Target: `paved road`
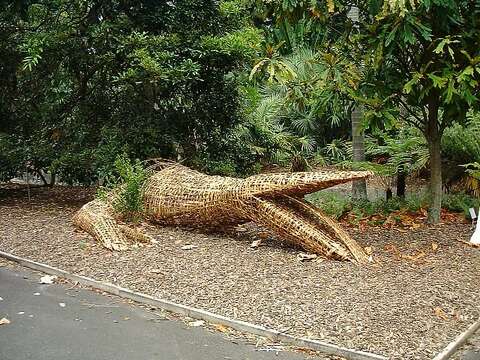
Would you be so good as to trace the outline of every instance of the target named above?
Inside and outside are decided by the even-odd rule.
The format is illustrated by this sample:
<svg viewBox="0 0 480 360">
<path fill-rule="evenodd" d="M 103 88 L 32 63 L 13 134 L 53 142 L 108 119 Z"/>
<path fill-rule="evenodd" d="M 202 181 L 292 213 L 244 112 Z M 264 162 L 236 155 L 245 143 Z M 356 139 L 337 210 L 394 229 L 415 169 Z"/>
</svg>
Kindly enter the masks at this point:
<svg viewBox="0 0 480 360">
<path fill-rule="evenodd" d="M 212 333 L 203 328 L 192 328 L 179 321 L 163 320 L 144 309 L 127 304 L 115 298 L 101 295 L 89 290 L 79 289 L 70 289 L 63 284 L 43 285 L 38 283 L 40 275 L 26 270 L 14 270 L 0 267 L 0 315 L 0 319 L 6 316 L 12 323 L 0 326 L 0 360 L 7 360 L 111 360 L 156 360 L 183 359 L 187 360 L 216 359 L 305 359 L 299 354 L 284 351 L 279 353 L 258 351 L 252 345 L 236 344 L 226 339 L 219 333 Z"/>
<path fill-rule="evenodd" d="M 455 359 L 466 360 L 480 360 L 480 343 L 476 342 L 472 343 L 470 339 L 465 346 L 463 348 L 459 349 L 453 358 Z M 474 338 L 478 338 L 479 336 L 474 334 Z"/>
<path fill-rule="evenodd" d="M 480 360 L 480 354 L 479 350 L 469 350 L 463 354 L 462 360 Z"/>
</svg>

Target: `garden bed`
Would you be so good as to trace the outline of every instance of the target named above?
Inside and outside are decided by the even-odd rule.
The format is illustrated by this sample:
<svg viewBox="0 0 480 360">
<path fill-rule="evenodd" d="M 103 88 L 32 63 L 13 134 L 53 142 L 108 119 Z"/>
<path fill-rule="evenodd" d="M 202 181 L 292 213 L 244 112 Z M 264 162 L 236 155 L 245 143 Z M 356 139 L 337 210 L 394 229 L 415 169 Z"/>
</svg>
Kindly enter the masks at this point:
<svg viewBox="0 0 480 360">
<path fill-rule="evenodd" d="M 348 230 L 365 247 L 370 247 L 376 262 L 374 266 L 358 267 L 350 263 L 318 259 L 301 262 L 298 257 L 300 250 L 294 249 L 247 224 L 228 234 L 207 234 L 191 229 L 144 227 L 157 243 L 123 252 L 112 252 L 104 249 L 87 235 L 77 231 L 71 224 L 71 216 L 80 206 L 91 198 L 91 192 L 75 188 L 58 187 L 51 189 L 33 188 L 29 203 L 25 188 L 0 189 L 0 250 L 45 263 L 72 272 L 227 316 L 284 331 L 289 334 L 323 340 L 347 347 L 376 353 L 400 359 L 429 359 L 479 317 L 478 297 L 480 292 L 480 251 L 457 241 L 468 239 L 471 232 L 468 224 L 448 224 L 402 231 L 368 228 L 361 232 L 354 228 Z M 255 249 L 250 248 L 251 241 L 264 237 L 262 245 Z M 190 250 L 181 249 L 186 245 L 198 246 Z"/>
</svg>

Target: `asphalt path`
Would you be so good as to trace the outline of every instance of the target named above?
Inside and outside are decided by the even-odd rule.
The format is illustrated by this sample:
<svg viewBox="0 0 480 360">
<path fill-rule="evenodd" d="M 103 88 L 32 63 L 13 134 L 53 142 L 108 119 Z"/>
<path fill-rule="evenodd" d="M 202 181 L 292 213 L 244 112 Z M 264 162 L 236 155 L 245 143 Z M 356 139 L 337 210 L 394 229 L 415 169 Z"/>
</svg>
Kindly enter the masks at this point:
<svg viewBox="0 0 480 360">
<path fill-rule="evenodd" d="M 9 324 L 0 325 L 0 360 L 7 360 L 98 360 L 156 360 L 183 359 L 187 360 L 218 359 L 282 359 L 289 360 L 306 359 L 301 354 L 288 351 L 266 351 L 240 341 L 233 342 L 220 333 L 209 331 L 202 327 L 192 327 L 179 320 L 169 320 L 144 308 L 130 304 L 119 298 L 103 295 L 92 290 L 74 288 L 67 284 L 39 284 L 41 274 L 25 269 L 0 267 L 0 319 L 5 318 L 9 320 Z"/>
</svg>

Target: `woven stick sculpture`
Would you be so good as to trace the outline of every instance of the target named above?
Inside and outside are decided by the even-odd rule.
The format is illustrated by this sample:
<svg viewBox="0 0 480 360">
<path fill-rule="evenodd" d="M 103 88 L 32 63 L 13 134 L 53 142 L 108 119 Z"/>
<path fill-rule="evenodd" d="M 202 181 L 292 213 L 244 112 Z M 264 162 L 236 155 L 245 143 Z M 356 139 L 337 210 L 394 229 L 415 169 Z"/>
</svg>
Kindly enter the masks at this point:
<svg viewBox="0 0 480 360">
<path fill-rule="evenodd" d="M 175 163 L 166 165 L 163 169 L 154 172 L 145 183 L 143 200 L 145 215 L 151 220 L 165 224 L 174 224 L 212 226 L 239 224 L 252 221 L 271 230 L 272 232 L 309 252 L 332 258 L 361 263 L 368 263 L 368 257 L 361 246 L 348 235 L 337 222 L 322 213 L 319 209 L 303 200 L 304 195 L 336 185 L 369 176 L 371 172 L 327 170 L 311 172 L 279 173 L 255 175 L 244 179 L 206 175 Z M 107 203 L 97 199 L 83 206 L 74 217 L 75 224 L 92 235 L 110 249 L 121 250 L 127 248 L 127 238 L 141 236 L 127 227 L 117 225 L 112 207 Z"/>
</svg>

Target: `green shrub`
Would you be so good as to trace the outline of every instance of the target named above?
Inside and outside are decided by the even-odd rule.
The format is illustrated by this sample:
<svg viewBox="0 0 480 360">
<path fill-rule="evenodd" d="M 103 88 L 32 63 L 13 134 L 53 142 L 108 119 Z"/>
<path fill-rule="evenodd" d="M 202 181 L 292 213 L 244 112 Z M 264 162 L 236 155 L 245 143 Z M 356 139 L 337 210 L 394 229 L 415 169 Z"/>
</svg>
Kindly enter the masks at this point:
<svg viewBox="0 0 480 360">
<path fill-rule="evenodd" d="M 351 201 L 349 197 L 346 197 L 334 192 L 322 191 L 324 192 L 317 192 L 306 196 L 306 200 L 316 205 L 328 215 L 338 219 L 347 212 L 351 209 Z"/>
<path fill-rule="evenodd" d="M 480 161 L 480 141 L 479 137 L 480 133 L 480 113 L 470 112 L 467 115 L 468 122 L 464 125 L 454 124 L 446 129 L 442 138 L 442 152 L 444 157 L 459 165 L 475 161 Z"/>
<path fill-rule="evenodd" d="M 406 197 L 404 206 L 410 211 L 415 212 L 419 210 L 423 207 L 426 207 L 428 202 L 426 196 L 424 195 L 410 195 Z"/>
<path fill-rule="evenodd" d="M 131 161 L 125 154 L 117 157 L 114 163 L 115 167 L 115 172 L 118 176 L 111 179 L 106 187 L 101 187 L 97 193 L 97 197 L 106 198 L 108 191 L 113 189 L 117 192 L 112 204 L 115 211 L 123 220 L 136 222 L 140 220 L 143 210 L 143 187 L 144 183 L 147 178 L 147 172 L 139 160 Z"/>
<path fill-rule="evenodd" d="M 476 198 L 464 193 L 458 193 L 454 194 L 445 194 L 442 200 L 442 207 L 448 210 L 455 212 L 463 212 L 466 218 L 470 219 L 469 208 L 475 208 L 477 213 L 480 206 L 480 199 Z"/>
<path fill-rule="evenodd" d="M 371 201 L 364 200 L 352 202 L 349 197 L 333 192 L 321 191 L 306 196 L 306 200 L 317 206 L 327 214 L 337 219 L 348 213 L 352 215 L 354 224 L 363 218 L 367 218 L 373 215 L 382 215 L 387 216 L 396 211 L 401 210 L 405 210 L 415 212 L 427 206 L 428 202 L 428 194 L 413 194 L 409 195 L 404 199 L 398 197 L 394 197 L 388 200 L 382 198 Z M 469 212 L 469 208 L 474 208 L 478 211 L 480 204 L 480 199 L 464 193 L 457 193 L 455 194 L 445 194 L 443 200 L 442 207 L 450 211 L 463 213 L 466 218 L 470 218 Z"/>
<path fill-rule="evenodd" d="M 316 205 L 326 213 L 331 216 L 337 219 L 349 211 L 357 219 L 367 217 L 378 214 L 387 215 L 393 212 L 405 209 L 414 212 L 427 205 L 427 199 L 425 195 L 410 195 L 403 199 L 396 197 L 387 200 L 380 198 L 372 201 L 366 200 L 352 201 L 350 197 L 344 196 L 337 193 L 324 191 L 311 194 L 306 196 L 306 200 Z"/>
</svg>

